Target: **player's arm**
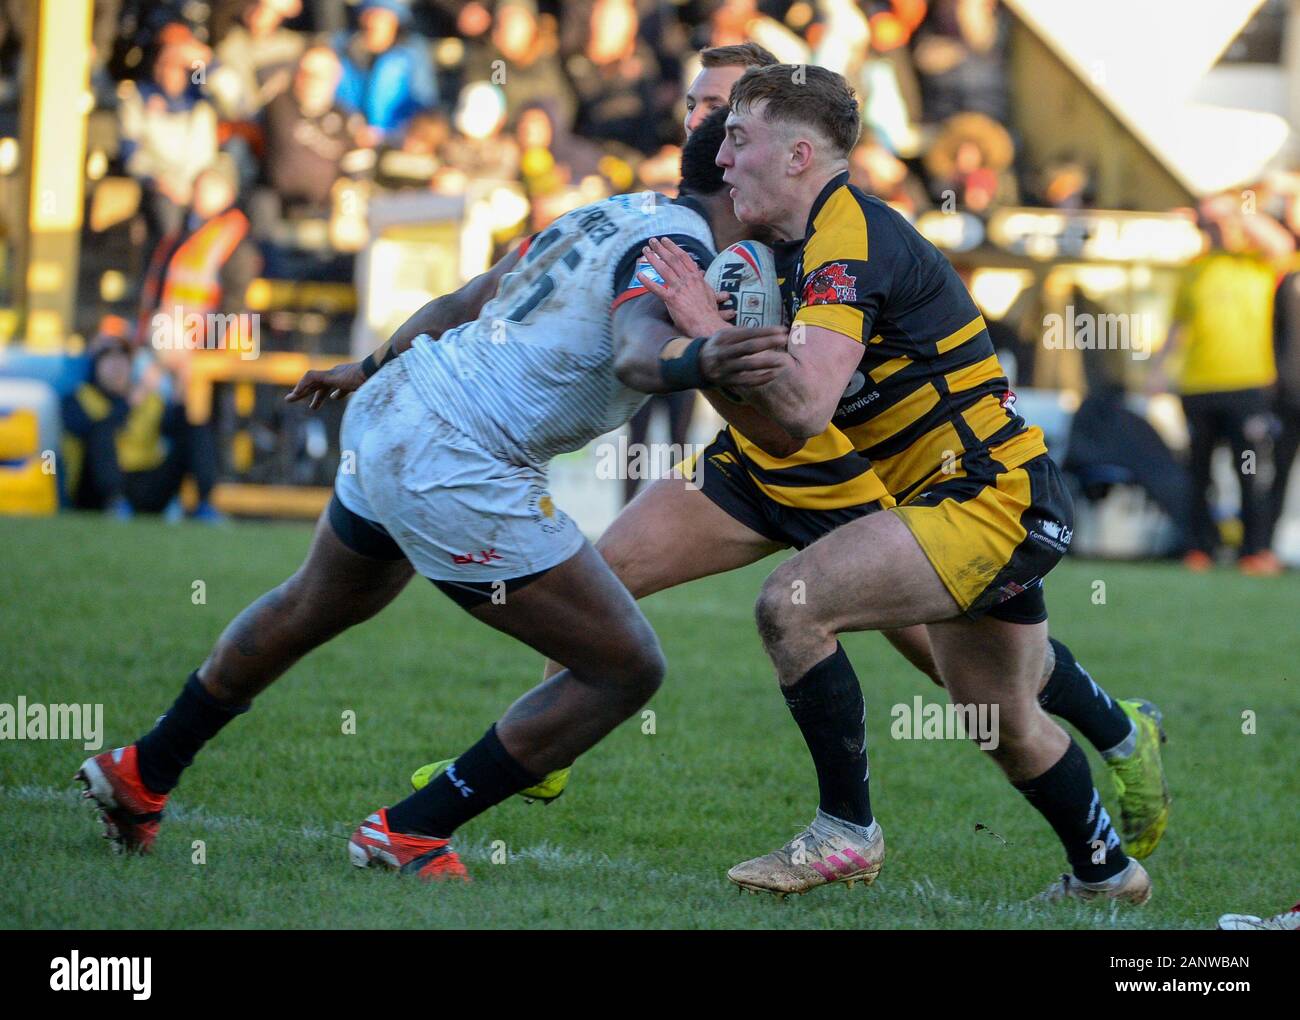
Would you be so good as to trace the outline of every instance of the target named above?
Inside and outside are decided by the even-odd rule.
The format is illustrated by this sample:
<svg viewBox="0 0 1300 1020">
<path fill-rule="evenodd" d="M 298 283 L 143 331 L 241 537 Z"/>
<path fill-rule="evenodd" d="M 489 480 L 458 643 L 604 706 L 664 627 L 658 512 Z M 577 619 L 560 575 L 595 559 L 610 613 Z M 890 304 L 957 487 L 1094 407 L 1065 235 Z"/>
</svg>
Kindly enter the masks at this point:
<svg viewBox="0 0 1300 1020">
<path fill-rule="evenodd" d="M 308 371 L 285 398 L 290 403 L 310 397 L 310 409 L 317 409 L 327 399 L 339 399 L 356 390 L 381 367 L 407 350 L 418 336 L 425 334 L 436 338 L 448 330 L 477 318 L 482 308 L 495 294 L 502 278 L 516 267 L 523 250 L 522 246 L 507 254 L 486 272 L 469 281 L 455 292 L 438 297 L 420 308 L 377 349 L 360 362 L 348 362 L 324 371 Z"/>
<path fill-rule="evenodd" d="M 772 380 L 781 361 L 776 347 L 784 343 L 785 331 L 781 327 L 757 328 L 727 327 L 707 337 L 682 337 L 662 301 L 645 292 L 617 305 L 612 314 L 615 375 L 625 386 L 648 393 L 664 393 L 721 386 L 734 387 L 760 386 Z M 727 345 L 728 357 L 712 372 L 706 370 L 705 350 L 719 343 Z"/>
<path fill-rule="evenodd" d="M 820 435 L 830 424 L 839 401 L 862 358 L 861 341 L 824 327 L 795 323 L 785 350 L 781 352 L 782 362 L 780 369 L 769 382 L 742 391 L 746 401 L 771 419 L 793 437 L 804 440 Z"/>
<path fill-rule="evenodd" d="M 638 272 L 637 278 L 648 291 L 663 301 L 674 323 L 687 334 L 710 335 L 727 326 L 735 311 L 725 312 L 719 306 L 725 295 L 713 291 L 707 284 L 703 270 L 671 239 L 660 240 L 656 238 L 649 241 L 642 254 L 655 273 Z M 705 389 L 700 392 L 725 421 L 771 456 L 782 458 L 793 456 L 805 442 L 792 436 L 768 417 L 753 407 L 737 400 L 730 391 L 726 394 L 716 389 Z"/>
<path fill-rule="evenodd" d="M 791 329 L 782 367 L 772 381 L 741 396 L 767 414 L 794 437 L 806 439 L 820 435 L 830 425 L 842 395 L 861 362 L 866 341 L 894 290 L 894 277 L 899 260 L 888 257 L 890 236 L 887 230 L 876 244 L 877 254 L 869 260 L 865 256 L 868 246 L 864 224 L 857 238 L 849 228 L 825 235 L 815 233 L 805 245 L 804 258 L 807 269 L 798 283 L 802 300 Z"/>
<path fill-rule="evenodd" d="M 701 390 L 702 395 L 724 420 L 740 432 L 743 437 L 756 445 L 770 456 L 784 459 L 792 456 L 804 447 L 806 441 L 793 436 L 769 417 L 751 405 L 730 400 L 715 389 Z"/>
<path fill-rule="evenodd" d="M 655 292 L 655 285 L 640 273 L 629 286 L 640 292 L 616 305 L 612 316 L 615 341 L 615 373 L 624 384 L 644 392 L 660 393 L 683 389 L 699 389 L 721 416 L 771 456 L 786 457 L 797 451 L 803 444 L 753 408 L 725 398 L 715 386 L 757 386 L 773 377 L 763 363 L 772 361 L 776 345 L 784 341 L 784 330 L 778 327 L 761 330 L 732 328 L 718 317 L 721 328 L 706 338 L 683 337 L 666 304 Z M 708 346 L 719 342 L 744 346 L 745 352 L 729 359 L 712 375 L 704 367 L 709 358 Z"/>
</svg>

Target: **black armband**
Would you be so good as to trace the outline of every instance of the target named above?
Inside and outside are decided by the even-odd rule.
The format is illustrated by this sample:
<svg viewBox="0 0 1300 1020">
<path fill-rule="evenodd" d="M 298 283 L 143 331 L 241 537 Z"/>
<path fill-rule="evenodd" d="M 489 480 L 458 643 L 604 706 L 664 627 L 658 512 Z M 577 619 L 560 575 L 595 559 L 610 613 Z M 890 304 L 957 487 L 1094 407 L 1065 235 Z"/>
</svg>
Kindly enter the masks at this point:
<svg viewBox="0 0 1300 1020">
<path fill-rule="evenodd" d="M 386 343 L 384 356 L 377 362 L 373 352 L 367 355 L 361 363 L 361 369 L 364 377 L 368 379 L 380 369 L 398 356 L 391 343 Z"/>
<path fill-rule="evenodd" d="M 700 363 L 700 354 L 707 337 L 696 337 L 687 345 L 677 357 L 660 360 L 660 377 L 670 391 L 680 391 L 703 388 L 707 385 Z"/>
</svg>

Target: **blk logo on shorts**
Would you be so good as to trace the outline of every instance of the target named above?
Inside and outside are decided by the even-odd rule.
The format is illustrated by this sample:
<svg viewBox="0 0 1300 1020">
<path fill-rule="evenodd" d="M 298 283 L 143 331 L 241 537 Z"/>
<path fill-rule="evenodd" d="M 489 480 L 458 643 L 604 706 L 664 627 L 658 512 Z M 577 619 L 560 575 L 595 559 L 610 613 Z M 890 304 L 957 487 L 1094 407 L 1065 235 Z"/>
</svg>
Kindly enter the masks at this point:
<svg viewBox="0 0 1300 1020">
<path fill-rule="evenodd" d="M 455 565 L 464 565 L 475 564 L 484 565 L 496 561 L 503 561 L 503 557 L 495 549 L 495 548 L 479 550 L 477 553 L 453 554 L 451 559 Z"/>
</svg>

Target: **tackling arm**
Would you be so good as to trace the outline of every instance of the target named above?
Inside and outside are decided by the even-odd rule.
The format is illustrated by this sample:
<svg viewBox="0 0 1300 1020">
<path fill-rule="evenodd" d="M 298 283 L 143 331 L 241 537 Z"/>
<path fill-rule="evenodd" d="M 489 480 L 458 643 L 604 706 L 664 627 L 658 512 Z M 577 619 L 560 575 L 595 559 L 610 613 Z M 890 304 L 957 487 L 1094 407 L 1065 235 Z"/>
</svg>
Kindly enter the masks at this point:
<svg viewBox="0 0 1300 1020">
<path fill-rule="evenodd" d="M 772 366 L 779 354 L 773 348 L 785 338 L 781 328 L 756 329 L 727 327 L 706 338 L 693 339 L 681 336 L 662 300 L 647 293 L 622 304 L 614 311 L 615 373 L 623 384 L 646 393 L 662 393 L 697 387 L 722 417 L 772 456 L 789 456 L 804 445 L 756 409 L 727 399 L 711 387 L 718 385 L 757 386 L 773 378 Z M 707 369 L 709 346 L 718 342 L 728 343 L 734 355 L 714 373 Z"/>
<path fill-rule="evenodd" d="M 795 439 L 806 440 L 821 434 L 830 424 L 839 400 L 862 358 L 862 344 L 855 339 L 827 328 L 796 323 L 788 345 L 781 353 L 782 364 L 770 382 L 744 390 L 746 400 Z"/>
</svg>

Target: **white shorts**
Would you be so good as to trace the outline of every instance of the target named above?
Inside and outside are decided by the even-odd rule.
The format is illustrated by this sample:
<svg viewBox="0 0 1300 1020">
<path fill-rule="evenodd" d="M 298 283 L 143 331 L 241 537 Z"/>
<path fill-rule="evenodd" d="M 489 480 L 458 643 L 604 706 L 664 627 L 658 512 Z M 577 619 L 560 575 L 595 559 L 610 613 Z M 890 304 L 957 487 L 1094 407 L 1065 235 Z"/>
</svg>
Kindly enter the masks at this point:
<svg viewBox="0 0 1300 1020">
<path fill-rule="evenodd" d="M 481 583 L 515 578 L 548 570 L 575 555 L 586 540 L 572 519 L 553 504 L 544 470 L 507 462 L 491 453 L 430 410 L 411 385 L 401 358 L 370 379 L 351 398 L 343 419 L 340 440 L 342 454 L 334 493 L 347 510 L 385 528 L 420 574 L 432 580 Z"/>
</svg>

